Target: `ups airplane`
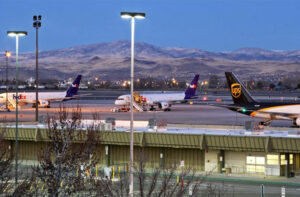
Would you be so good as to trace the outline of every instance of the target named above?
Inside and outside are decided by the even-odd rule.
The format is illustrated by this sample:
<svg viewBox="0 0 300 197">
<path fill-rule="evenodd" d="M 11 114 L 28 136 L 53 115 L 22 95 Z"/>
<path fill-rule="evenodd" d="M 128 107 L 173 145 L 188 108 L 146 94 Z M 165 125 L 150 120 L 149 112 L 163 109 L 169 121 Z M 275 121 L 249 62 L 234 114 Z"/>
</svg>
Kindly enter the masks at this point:
<svg viewBox="0 0 300 197">
<path fill-rule="evenodd" d="M 259 123 L 262 125 L 268 125 L 274 120 L 291 120 L 295 126 L 300 126 L 300 102 L 271 102 L 273 101 L 267 102 L 261 102 L 254 100 L 250 93 L 247 90 L 241 82 L 235 75 L 234 73 L 230 72 L 225 72 L 226 77 L 234 104 L 228 105 L 215 105 L 213 106 L 224 107 L 234 111 L 254 117 L 265 119 Z"/>
</svg>

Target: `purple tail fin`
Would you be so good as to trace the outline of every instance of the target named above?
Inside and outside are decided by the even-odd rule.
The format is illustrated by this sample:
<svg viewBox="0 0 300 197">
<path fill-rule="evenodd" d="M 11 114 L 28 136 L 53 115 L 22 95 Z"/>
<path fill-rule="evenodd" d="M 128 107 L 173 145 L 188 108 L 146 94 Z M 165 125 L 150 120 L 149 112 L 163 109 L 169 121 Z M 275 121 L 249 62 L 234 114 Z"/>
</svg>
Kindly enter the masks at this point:
<svg viewBox="0 0 300 197">
<path fill-rule="evenodd" d="M 191 99 L 196 96 L 195 92 L 196 94 L 197 83 L 198 85 L 199 74 L 196 74 L 194 78 L 191 82 L 189 86 L 185 91 L 185 98 L 183 99 Z"/>
<path fill-rule="evenodd" d="M 82 75 L 78 75 L 72 84 L 68 89 L 66 93 L 66 97 L 71 97 L 75 95 L 77 95 L 77 94 L 79 87 Z"/>
</svg>

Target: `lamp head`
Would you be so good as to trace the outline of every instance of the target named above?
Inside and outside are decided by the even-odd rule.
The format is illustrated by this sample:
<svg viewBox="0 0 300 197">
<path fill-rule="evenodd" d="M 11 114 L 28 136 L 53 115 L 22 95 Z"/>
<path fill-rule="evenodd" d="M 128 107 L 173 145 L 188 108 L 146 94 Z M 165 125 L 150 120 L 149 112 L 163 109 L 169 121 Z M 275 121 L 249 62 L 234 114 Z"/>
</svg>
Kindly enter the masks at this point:
<svg viewBox="0 0 300 197">
<path fill-rule="evenodd" d="M 25 31 L 7 31 L 7 35 L 11 37 L 22 36 L 26 36 L 27 34 L 27 32 Z"/>
<path fill-rule="evenodd" d="M 145 17 L 145 13 L 130 12 L 121 12 L 121 17 L 124 18 L 129 18 L 144 19 Z"/>
</svg>

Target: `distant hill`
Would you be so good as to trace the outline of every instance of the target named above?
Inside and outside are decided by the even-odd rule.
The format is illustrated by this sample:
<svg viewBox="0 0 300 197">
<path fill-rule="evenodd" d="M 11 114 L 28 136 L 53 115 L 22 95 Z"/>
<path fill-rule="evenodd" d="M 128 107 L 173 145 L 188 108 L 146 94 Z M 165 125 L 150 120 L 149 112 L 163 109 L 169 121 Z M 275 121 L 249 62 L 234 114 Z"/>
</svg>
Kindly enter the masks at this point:
<svg viewBox="0 0 300 197">
<path fill-rule="evenodd" d="M 222 75 L 224 71 L 233 71 L 244 77 L 262 75 L 281 75 L 298 74 L 300 66 L 300 50 L 290 51 L 274 51 L 255 48 L 244 48 L 236 50 L 232 52 L 209 52 L 198 49 L 174 47 L 160 47 L 144 43 L 135 43 L 135 72 L 137 77 L 146 77 L 150 76 L 159 78 L 170 77 L 189 78 L 195 73 L 199 73 L 201 77 L 206 77 L 210 74 L 215 74 Z M 97 76 L 101 79 L 128 79 L 130 67 L 130 41 L 125 41 L 124 40 L 107 43 L 101 43 L 62 49 L 46 51 L 41 51 L 39 54 L 40 74 L 41 78 L 49 78 L 64 79 L 68 77 L 74 77 L 77 73 L 81 73 L 86 78 Z M 35 53 L 24 53 L 20 55 L 20 78 L 24 78 L 34 77 Z M 3 67 L 5 61 L 2 54 L 0 59 Z M 12 57 L 10 65 L 12 67 L 14 61 Z"/>
</svg>

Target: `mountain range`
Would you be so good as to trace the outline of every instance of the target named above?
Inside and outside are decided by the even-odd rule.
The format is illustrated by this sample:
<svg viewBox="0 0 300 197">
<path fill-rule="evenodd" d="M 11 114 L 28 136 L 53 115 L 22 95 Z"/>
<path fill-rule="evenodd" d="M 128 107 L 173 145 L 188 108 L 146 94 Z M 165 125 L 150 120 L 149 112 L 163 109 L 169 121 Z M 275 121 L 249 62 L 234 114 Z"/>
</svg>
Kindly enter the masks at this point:
<svg viewBox="0 0 300 197">
<path fill-rule="evenodd" d="M 198 49 L 175 47 L 161 47 L 141 42 L 135 44 L 135 73 L 136 77 L 170 78 L 174 77 L 186 79 L 191 78 L 195 73 L 199 73 L 201 77 L 205 78 L 211 74 L 223 75 L 223 71 L 233 71 L 244 77 L 274 75 L 278 75 L 282 76 L 286 75 L 297 74 L 300 67 L 300 50 L 286 51 L 280 51 L 266 50 L 258 48 L 244 48 L 229 52 L 211 52 Z M 129 79 L 130 71 L 130 41 L 122 40 L 108 43 L 102 43 L 39 52 L 39 70 L 40 78 L 44 78 L 65 79 L 69 77 L 74 77 L 80 73 L 86 78 L 99 77 L 100 80 L 115 79 Z M 19 57 L 20 67 L 20 78 L 24 79 L 35 76 L 35 52 L 30 53 L 21 53 Z M 2 54 L 0 60 L 2 67 L 6 64 Z M 14 58 L 11 58 L 9 67 L 14 68 Z M 12 70 L 9 77 L 13 77 L 14 73 Z"/>
</svg>

